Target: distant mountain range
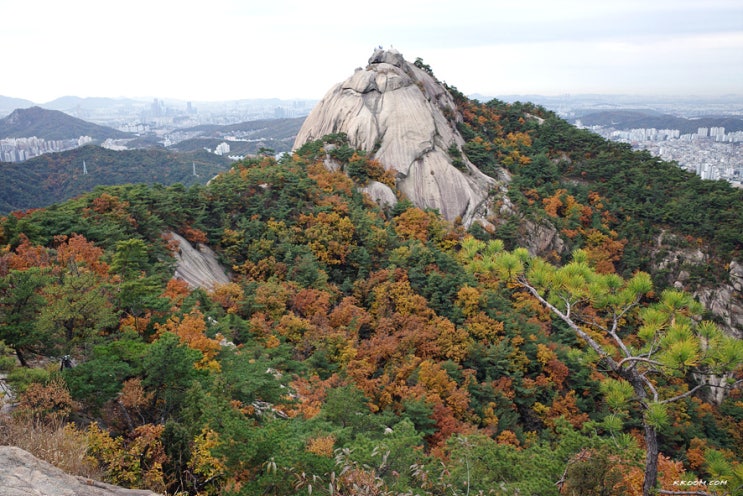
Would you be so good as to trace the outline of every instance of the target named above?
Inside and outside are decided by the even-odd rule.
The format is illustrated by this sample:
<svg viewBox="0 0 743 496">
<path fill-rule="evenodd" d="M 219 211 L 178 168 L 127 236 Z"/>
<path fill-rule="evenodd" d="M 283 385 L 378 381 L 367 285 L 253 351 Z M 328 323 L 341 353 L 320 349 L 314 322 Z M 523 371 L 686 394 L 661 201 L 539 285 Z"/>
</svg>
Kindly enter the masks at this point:
<svg viewBox="0 0 743 496">
<path fill-rule="evenodd" d="M 139 104 L 143 101 L 125 98 L 91 97 L 85 98 L 74 96 L 64 96 L 43 104 L 42 106 L 45 108 L 64 111 L 75 108 L 92 109 L 106 107 L 115 107 L 125 105 Z"/>
<path fill-rule="evenodd" d="M 203 184 L 220 172 L 228 169 L 231 163 L 229 159 L 203 151 L 192 153 L 176 153 L 161 149 L 146 149 L 114 151 L 91 145 L 75 149 L 42 155 L 20 163 L 0 163 L 0 214 L 5 214 L 12 211 L 43 207 L 92 191 L 96 186 L 139 183 L 171 185 L 177 183 L 187 186 L 198 183 Z"/>
<path fill-rule="evenodd" d="M 229 141 L 231 155 L 256 154 L 262 148 L 269 148 L 277 152 L 289 151 L 304 118 L 253 121 L 223 126 L 207 125 L 179 130 L 187 138 L 166 150 L 155 136 L 137 136 L 76 118 L 57 110 L 30 107 L 25 109 L 17 109 L 0 121 L 0 138 L 17 138 L 34 136 L 48 140 L 76 139 L 81 136 L 91 136 L 97 143 L 109 138 L 118 139 L 131 138 L 127 146 L 137 149 L 114 151 L 95 146 L 88 146 L 57 153 L 49 153 L 18 163 L 0 163 L 0 215 L 12 211 L 43 207 L 88 192 L 97 186 L 130 183 L 190 184 L 203 183 L 231 166 L 229 158 L 210 153 L 204 148 L 213 149 L 228 136 L 235 137 Z M 84 175 L 83 162 L 88 171 Z M 198 176 L 194 176 L 194 165 Z"/>
<path fill-rule="evenodd" d="M 124 98 L 63 96 L 47 102 L 38 102 L 0 95 L 0 117 L 6 116 L 16 109 L 37 106 L 51 110 L 59 110 L 80 118 L 106 125 L 112 118 L 137 120 L 143 115 L 150 113 L 155 107 L 172 115 L 185 115 L 192 112 L 209 116 L 243 115 L 239 118 L 230 122 L 244 121 L 277 117 L 297 117 L 308 114 L 318 100 L 267 98 L 252 98 L 218 101 L 186 101 L 178 99 L 145 97 L 139 98 Z"/>
<path fill-rule="evenodd" d="M 4 96 L 0 95 L 0 115 L 8 114 L 12 109 L 25 108 L 35 106 L 35 103 L 29 100 L 23 99 Z"/>
<path fill-rule="evenodd" d="M 0 120 L 0 139 L 7 138 L 17 138 L 34 136 L 48 140 L 76 139 L 82 136 L 89 136 L 95 140 L 103 141 L 108 138 L 121 139 L 135 137 L 132 135 L 112 128 L 91 123 L 71 116 L 61 111 L 44 109 L 37 106 L 15 110 L 8 116 Z"/>
<path fill-rule="evenodd" d="M 579 118 L 584 126 L 595 126 L 612 127 L 618 129 L 652 128 L 661 129 L 678 129 L 683 134 L 696 133 L 699 127 L 724 127 L 726 132 L 743 131 L 743 119 L 728 117 L 713 116 L 690 119 L 644 109 L 639 110 L 607 110 L 588 113 Z"/>
<path fill-rule="evenodd" d="M 75 109 L 80 110 L 91 110 L 104 108 L 115 109 L 127 106 L 144 105 L 146 101 L 126 98 L 112 98 L 102 97 L 84 98 L 73 96 L 66 96 L 58 98 L 48 102 L 34 102 L 29 100 L 10 97 L 0 95 L 0 116 L 4 116 L 9 114 L 16 109 L 25 109 L 36 106 L 51 110 L 56 110 L 68 112 Z"/>
<path fill-rule="evenodd" d="M 226 135 L 235 138 L 230 141 L 231 154 L 244 155 L 257 153 L 260 148 L 269 148 L 278 152 L 289 151 L 305 117 L 278 119 L 264 119 L 225 125 L 202 125 L 189 128 L 178 129 L 177 133 L 187 137 L 171 147 L 172 151 L 193 152 L 207 148 L 212 149 L 225 140 Z M 89 136 L 99 143 L 107 139 L 131 139 L 127 146 L 131 148 L 142 148 L 163 147 L 158 138 L 153 136 L 138 136 L 76 118 L 58 110 L 50 110 L 36 106 L 28 108 L 15 110 L 5 118 L 0 119 L 0 139 L 28 137 L 33 136 L 47 140 L 76 139 L 82 136 Z M 70 104 L 69 97 L 63 105 Z"/>
</svg>

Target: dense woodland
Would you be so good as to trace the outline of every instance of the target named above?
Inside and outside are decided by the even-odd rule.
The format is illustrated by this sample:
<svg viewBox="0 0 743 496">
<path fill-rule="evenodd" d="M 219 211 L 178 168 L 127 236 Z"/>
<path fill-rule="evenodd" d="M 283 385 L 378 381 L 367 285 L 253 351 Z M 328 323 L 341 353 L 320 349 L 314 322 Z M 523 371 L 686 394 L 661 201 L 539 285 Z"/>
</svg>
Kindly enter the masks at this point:
<svg viewBox="0 0 743 496">
<path fill-rule="evenodd" d="M 434 211 L 423 211 L 404 200 L 384 211 L 356 189 L 371 180 L 395 184 L 378 162 L 351 148 L 343 135 L 328 136 L 281 160 L 260 156 L 240 162 L 206 186 L 113 185 L 45 209 L 11 213 L 0 222 L 0 337 L 5 343 L 0 365 L 18 396 L 18 407 L 2 424 L 2 441 L 31 448 L 71 470 L 125 486 L 148 488 L 170 494 L 297 495 L 611 495 L 690 490 L 683 484 L 705 479 L 720 484 L 693 488 L 696 494 L 740 494 L 743 488 L 743 397 L 735 382 L 743 378 L 741 341 L 727 337 L 689 294 L 665 287 L 667 280 L 653 271 L 648 247 L 662 228 L 675 232 L 683 242 L 713 249 L 715 260 L 696 275 L 695 284 L 714 283 L 743 248 L 743 193 L 722 182 L 704 182 L 674 166 L 576 129 L 544 109 L 530 104 L 470 101 L 450 87 L 460 107 L 466 156 L 489 175 L 504 167 L 513 175 L 509 190 L 515 213 L 492 221 L 494 229 L 446 222 Z M 171 230 L 216 249 L 233 280 L 206 292 L 172 278 L 177 244 L 166 235 Z M 568 242 L 569 251 L 533 258 L 519 244 L 523 218 L 553 223 Z M 653 446 L 657 442 L 655 485 L 643 490 Z M 719 389 L 704 386 L 711 373 L 723 378 L 721 401 L 708 401 Z M 327 150 L 344 170 L 330 173 L 323 164 Z M 73 366 L 60 368 L 60 358 L 68 355 Z"/>
<path fill-rule="evenodd" d="M 156 148 L 114 151 L 91 144 L 71 150 L 41 155 L 19 163 L 0 163 L 0 173 L 3 179 L 0 189 L 0 214 L 48 206 L 89 192 L 97 186 L 104 186 L 133 183 L 172 185 L 178 183 L 183 185 L 204 184 L 215 175 L 230 168 L 231 160 L 200 149 L 182 153 Z M 84 175 L 83 162 L 87 171 Z"/>
</svg>

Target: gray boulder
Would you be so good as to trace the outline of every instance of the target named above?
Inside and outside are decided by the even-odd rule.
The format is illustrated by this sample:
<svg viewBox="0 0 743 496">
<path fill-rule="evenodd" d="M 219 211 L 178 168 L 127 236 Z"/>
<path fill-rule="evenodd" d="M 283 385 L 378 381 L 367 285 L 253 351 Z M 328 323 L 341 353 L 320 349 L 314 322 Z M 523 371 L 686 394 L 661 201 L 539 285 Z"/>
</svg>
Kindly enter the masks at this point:
<svg viewBox="0 0 743 496">
<path fill-rule="evenodd" d="M 157 494 L 146 490 L 132 490 L 119 487 L 78 476 L 73 476 L 50 464 L 35 457 L 21 448 L 10 446 L 0 446 L 0 496 L 157 496 Z"/>
</svg>

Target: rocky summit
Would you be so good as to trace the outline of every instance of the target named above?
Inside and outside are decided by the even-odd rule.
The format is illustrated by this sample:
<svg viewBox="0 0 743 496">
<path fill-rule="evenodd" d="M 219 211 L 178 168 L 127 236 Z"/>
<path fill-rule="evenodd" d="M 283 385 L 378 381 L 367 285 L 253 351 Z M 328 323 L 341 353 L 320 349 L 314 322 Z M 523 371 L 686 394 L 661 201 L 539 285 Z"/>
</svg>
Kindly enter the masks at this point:
<svg viewBox="0 0 743 496">
<path fill-rule="evenodd" d="M 365 151 L 389 170 L 394 169 L 397 174 L 397 188 L 418 207 L 437 209 L 449 221 L 460 217 L 467 226 L 474 220 L 484 220 L 488 212 L 487 197 L 496 185 L 496 181 L 483 173 L 467 159 L 462 150 L 465 141 L 456 128 L 456 123 L 462 119 L 450 93 L 426 68 L 409 62 L 396 49 L 384 50 L 380 48 L 374 51 L 365 69 L 359 68 L 346 80 L 332 87 L 309 115 L 297 136 L 294 147 L 298 148 L 309 141 L 319 139 L 328 134 L 345 133 L 351 146 Z M 455 168 L 453 155 L 462 155 Z"/>
</svg>

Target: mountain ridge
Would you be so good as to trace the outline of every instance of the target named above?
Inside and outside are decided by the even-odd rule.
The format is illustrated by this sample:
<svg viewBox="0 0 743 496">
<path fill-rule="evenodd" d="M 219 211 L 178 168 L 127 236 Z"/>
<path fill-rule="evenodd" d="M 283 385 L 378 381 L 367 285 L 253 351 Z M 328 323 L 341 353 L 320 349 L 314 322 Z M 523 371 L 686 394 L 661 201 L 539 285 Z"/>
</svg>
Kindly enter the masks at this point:
<svg viewBox="0 0 743 496">
<path fill-rule="evenodd" d="M 743 131 L 743 119 L 728 117 L 699 117 L 691 119 L 672 115 L 650 110 L 640 110 L 618 109 L 609 111 L 597 111 L 586 113 L 578 117 L 583 125 L 590 126 L 596 125 L 621 129 L 644 128 L 669 129 L 678 129 L 683 134 L 695 134 L 699 128 L 724 127 L 727 132 Z"/>
<path fill-rule="evenodd" d="M 6 113 L 10 113 L 14 109 L 31 107 L 37 105 L 37 104 L 27 99 L 17 98 L 0 95 L 0 116 L 4 116 Z"/>
<path fill-rule="evenodd" d="M 120 139 L 133 137 L 132 135 L 112 128 L 91 123 L 71 116 L 61 111 L 45 109 L 37 106 L 24 109 L 16 109 L 9 115 L 0 120 L 0 139 L 7 138 L 18 138 L 34 136 L 48 140 L 76 139 L 82 136 L 89 136 L 95 140 L 102 141 L 108 138 Z"/>
<path fill-rule="evenodd" d="M 230 160 L 201 150 L 197 152 L 178 153 L 157 148 L 114 151 L 91 144 L 71 150 L 41 155 L 20 163 L 0 163 L 0 172 L 3 176 L 3 184 L 0 188 L 0 213 L 46 207 L 58 202 L 92 191 L 95 187 L 139 182 L 149 184 L 157 183 L 167 185 L 177 183 L 186 185 L 203 184 L 218 173 L 229 168 Z M 87 175 L 83 168 L 84 161 L 87 169 Z M 198 176 L 193 175 L 195 167 Z"/>
<path fill-rule="evenodd" d="M 227 134 L 231 138 L 229 142 L 231 155 L 254 155 L 259 153 L 260 148 L 271 149 L 276 153 L 287 152 L 291 150 L 296 136 L 306 117 L 297 118 L 263 119 L 224 125 L 205 124 L 187 128 L 181 128 L 177 131 L 185 135 L 193 134 L 193 136 L 168 147 L 173 150 L 185 152 L 201 150 L 205 147 L 212 148 L 224 141 Z"/>
</svg>

